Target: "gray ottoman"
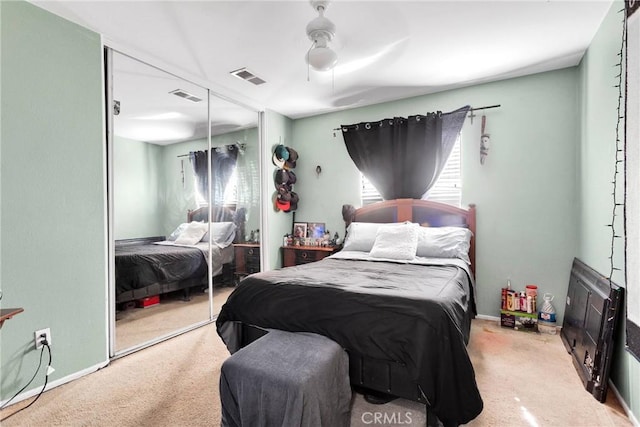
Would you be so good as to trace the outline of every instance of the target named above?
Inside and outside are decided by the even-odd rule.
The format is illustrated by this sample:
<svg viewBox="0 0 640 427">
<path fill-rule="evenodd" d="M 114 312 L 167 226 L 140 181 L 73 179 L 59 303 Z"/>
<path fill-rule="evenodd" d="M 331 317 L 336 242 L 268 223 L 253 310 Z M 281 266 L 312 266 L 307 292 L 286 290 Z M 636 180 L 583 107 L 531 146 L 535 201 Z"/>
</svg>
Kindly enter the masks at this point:
<svg viewBox="0 0 640 427">
<path fill-rule="evenodd" d="M 222 364 L 220 382 L 220 394 L 222 406 L 222 426 L 349 426 L 351 397 L 347 354 L 337 343 L 325 337 L 310 333 L 293 333 L 271 329 L 269 333 L 233 354 Z"/>
</svg>

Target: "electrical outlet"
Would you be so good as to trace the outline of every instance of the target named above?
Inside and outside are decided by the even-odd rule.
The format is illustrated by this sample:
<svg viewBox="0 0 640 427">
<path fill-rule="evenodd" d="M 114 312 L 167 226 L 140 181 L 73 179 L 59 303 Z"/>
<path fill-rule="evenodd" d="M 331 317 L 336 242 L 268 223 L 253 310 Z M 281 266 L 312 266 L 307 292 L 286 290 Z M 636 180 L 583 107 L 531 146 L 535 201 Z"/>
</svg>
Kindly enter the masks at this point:
<svg viewBox="0 0 640 427">
<path fill-rule="evenodd" d="M 42 336 L 44 335 L 45 338 L 49 346 L 51 347 L 52 343 L 50 328 L 48 328 L 44 329 L 38 330 L 34 332 L 35 345 L 36 349 L 40 349 L 43 345 L 43 340 Z"/>
</svg>

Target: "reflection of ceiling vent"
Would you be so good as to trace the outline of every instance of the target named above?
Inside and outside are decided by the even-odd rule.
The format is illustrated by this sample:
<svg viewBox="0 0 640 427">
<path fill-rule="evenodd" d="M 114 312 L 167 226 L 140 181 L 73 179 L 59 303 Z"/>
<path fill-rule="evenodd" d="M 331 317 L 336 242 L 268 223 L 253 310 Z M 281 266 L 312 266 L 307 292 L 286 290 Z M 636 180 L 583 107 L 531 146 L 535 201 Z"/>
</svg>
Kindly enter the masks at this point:
<svg viewBox="0 0 640 427">
<path fill-rule="evenodd" d="M 169 93 L 173 94 L 180 97 L 184 98 L 193 102 L 198 102 L 202 101 L 202 99 L 185 91 L 180 89 L 177 89 L 170 92 Z"/>
<path fill-rule="evenodd" d="M 229 73 L 243 80 L 249 81 L 250 82 L 256 85 L 259 85 L 267 82 L 264 80 L 256 76 L 245 68 L 240 68 Z"/>
</svg>

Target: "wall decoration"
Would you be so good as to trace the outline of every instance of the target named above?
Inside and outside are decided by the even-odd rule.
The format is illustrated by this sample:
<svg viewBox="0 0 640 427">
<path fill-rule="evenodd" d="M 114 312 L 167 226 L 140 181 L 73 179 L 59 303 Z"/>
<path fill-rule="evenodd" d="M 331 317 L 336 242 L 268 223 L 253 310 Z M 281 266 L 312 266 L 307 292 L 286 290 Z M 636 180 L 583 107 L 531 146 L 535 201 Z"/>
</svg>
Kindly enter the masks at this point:
<svg viewBox="0 0 640 427">
<path fill-rule="evenodd" d="M 623 44 L 620 54 L 621 63 L 618 68 L 621 76 L 623 72 L 622 59 L 626 50 L 626 102 L 624 113 L 626 127 L 624 152 L 625 158 L 626 188 L 624 206 L 625 211 L 626 245 L 626 278 L 626 341 L 627 349 L 636 359 L 640 360 L 640 241 L 640 174 L 640 10 L 640 1 L 634 0 L 626 0 L 626 32 L 623 36 Z M 614 242 L 615 236 L 622 233 L 616 231 L 616 208 L 618 203 L 615 199 L 618 165 L 621 161 L 621 149 L 616 146 L 616 175 L 614 181 L 613 219 L 611 223 L 612 231 L 612 246 L 611 257 L 613 261 Z M 619 93 L 618 115 L 620 118 L 620 104 L 623 99 L 624 86 L 620 80 L 617 86 Z M 619 119 L 617 132 L 622 131 Z M 612 261 L 611 269 L 612 273 L 615 268 Z M 626 49 L 624 44 L 626 34 Z"/>
<path fill-rule="evenodd" d="M 480 150 L 480 162 L 483 166 L 489 150 L 490 136 L 485 130 L 486 124 L 486 116 L 483 114 L 481 122 L 481 127 Z"/>
<path fill-rule="evenodd" d="M 274 182 L 276 190 L 274 197 L 274 203 L 276 211 L 291 212 L 296 210 L 299 200 L 299 196 L 293 191 L 293 187 L 297 180 L 295 173 L 291 170 L 296 167 L 296 163 L 298 158 L 298 154 L 294 148 L 287 147 L 282 144 L 278 144 L 273 150 L 272 161 L 277 168 L 274 173 Z"/>
</svg>

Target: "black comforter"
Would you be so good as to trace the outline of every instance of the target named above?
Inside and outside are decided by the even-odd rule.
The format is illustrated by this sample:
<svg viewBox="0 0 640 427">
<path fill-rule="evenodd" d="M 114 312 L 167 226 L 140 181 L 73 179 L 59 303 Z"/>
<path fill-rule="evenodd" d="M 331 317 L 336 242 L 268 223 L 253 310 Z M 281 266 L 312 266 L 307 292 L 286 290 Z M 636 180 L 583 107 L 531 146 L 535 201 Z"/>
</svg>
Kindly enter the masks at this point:
<svg viewBox="0 0 640 427">
<path fill-rule="evenodd" d="M 350 353 L 364 355 L 371 359 L 392 362 L 403 366 L 410 381 L 414 382 L 424 395 L 431 411 L 446 425 L 464 424 L 477 416 L 482 411 L 482 401 L 476 384 L 474 371 L 466 350 L 469 335 L 471 319 L 474 315 L 473 290 L 468 273 L 460 267 L 437 265 L 430 266 L 327 258 L 319 262 L 247 276 L 230 296 L 217 319 L 218 331 L 232 353 L 238 344 L 233 336 L 238 322 L 261 327 L 292 331 L 307 331 L 327 336 L 341 345 Z"/>
<path fill-rule="evenodd" d="M 115 270 L 116 294 L 144 288 L 157 283 L 174 282 L 190 279 L 205 278 L 208 270 L 206 260 L 201 250 L 189 247 L 147 244 L 139 245 L 124 245 L 116 248 L 115 255 Z"/>
</svg>

